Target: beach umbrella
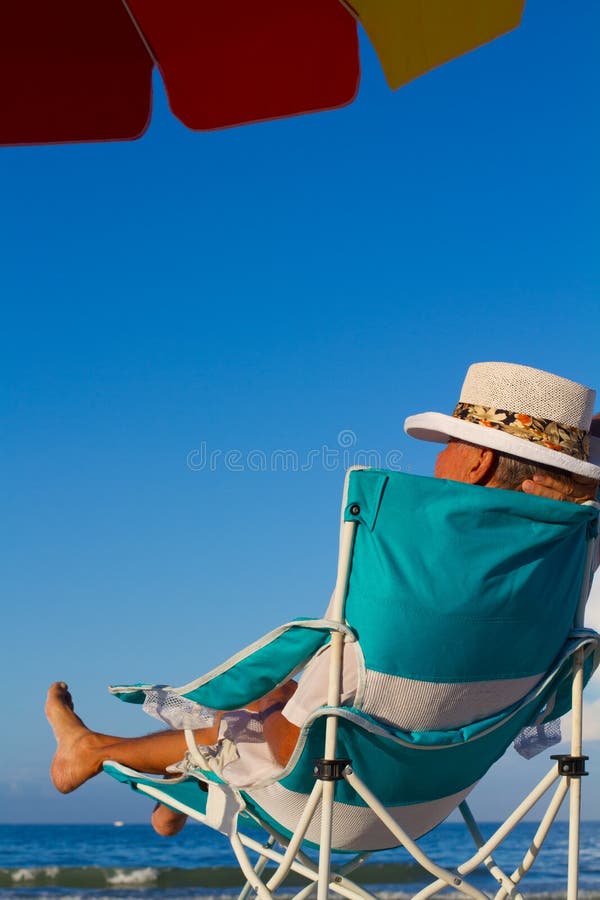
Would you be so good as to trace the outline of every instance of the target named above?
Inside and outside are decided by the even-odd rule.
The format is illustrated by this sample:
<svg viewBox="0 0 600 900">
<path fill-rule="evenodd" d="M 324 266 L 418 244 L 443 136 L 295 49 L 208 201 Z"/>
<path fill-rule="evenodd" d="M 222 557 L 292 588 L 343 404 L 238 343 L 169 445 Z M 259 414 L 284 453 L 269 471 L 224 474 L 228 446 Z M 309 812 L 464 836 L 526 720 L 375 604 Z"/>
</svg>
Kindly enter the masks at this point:
<svg viewBox="0 0 600 900">
<path fill-rule="evenodd" d="M 360 77 L 357 26 L 360 22 L 374 46 L 392 89 L 519 26 L 525 0 L 263 0 L 28 0 L 9 0 L 3 6 L 0 33 L 0 144 L 10 145 L 134 139 L 142 135 L 150 122 L 152 69 L 156 65 L 163 79 L 172 112 L 190 129 L 210 130 L 336 108 L 350 103 L 356 95 Z"/>
</svg>

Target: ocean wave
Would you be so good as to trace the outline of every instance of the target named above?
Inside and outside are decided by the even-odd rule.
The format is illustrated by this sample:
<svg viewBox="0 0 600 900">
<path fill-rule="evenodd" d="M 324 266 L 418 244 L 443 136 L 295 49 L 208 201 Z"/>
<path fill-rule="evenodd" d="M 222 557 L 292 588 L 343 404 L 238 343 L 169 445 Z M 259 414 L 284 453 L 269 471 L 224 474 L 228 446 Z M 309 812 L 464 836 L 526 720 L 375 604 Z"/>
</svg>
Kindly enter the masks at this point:
<svg viewBox="0 0 600 900">
<path fill-rule="evenodd" d="M 193 897 L 200 897 L 204 900 L 217 900 L 234 896 L 233 891 L 241 886 L 244 880 L 240 870 L 233 866 L 198 867 L 194 868 L 156 867 L 45 866 L 37 867 L 0 868 L 0 900 L 102 900 L 142 900 L 189 900 Z M 380 900 L 409 900 L 413 886 L 427 881 L 421 868 L 413 863 L 382 863 L 366 865 L 352 875 L 357 882 L 374 887 Z M 545 885 L 529 885 L 533 890 L 527 893 L 528 900 L 565 900 L 565 891 L 554 889 L 552 882 Z M 578 900 L 600 900 L 600 892 L 594 881 L 581 884 Z M 278 893 L 278 900 L 286 900 L 285 888 L 305 883 L 292 873 L 283 890 Z M 470 878 L 479 881 L 476 874 Z"/>
<path fill-rule="evenodd" d="M 238 887 L 244 884 L 244 878 L 238 866 L 206 866 L 191 868 L 169 867 L 150 867 L 51 866 L 47 867 L 23 867 L 11 869 L 0 868 L 0 888 L 23 886 L 39 888 L 102 889 L 135 887 L 156 888 L 163 890 L 178 888 L 219 888 Z M 361 883 L 395 885 L 414 883 L 423 879 L 424 872 L 416 863 L 382 863 L 366 865 L 354 874 L 354 878 Z M 288 885 L 301 885 L 305 883 L 301 877 L 291 872 L 287 880 Z"/>
</svg>

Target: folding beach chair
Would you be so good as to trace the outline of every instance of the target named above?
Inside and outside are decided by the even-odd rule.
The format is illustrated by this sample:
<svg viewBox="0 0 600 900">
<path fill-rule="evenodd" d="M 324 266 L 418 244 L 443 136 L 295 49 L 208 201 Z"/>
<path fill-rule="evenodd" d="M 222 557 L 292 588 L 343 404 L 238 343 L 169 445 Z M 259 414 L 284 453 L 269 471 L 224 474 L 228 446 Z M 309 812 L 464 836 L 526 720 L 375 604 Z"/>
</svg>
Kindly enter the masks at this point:
<svg viewBox="0 0 600 900">
<path fill-rule="evenodd" d="M 581 626 L 598 548 L 598 506 L 561 503 L 518 493 L 373 469 L 353 469 L 348 473 L 344 495 L 337 579 L 330 620 L 297 620 L 274 631 L 204 677 L 178 689 L 149 685 L 111 688 L 120 699 L 141 704 L 148 696 L 189 709 L 239 709 L 299 672 L 321 647 L 330 642 L 329 704 L 314 711 L 306 721 L 289 764 L 277 775 L 242 786 L 231 784 L 196 748 L 191 727 L 186 732 L 194 772 L 169 779 L 149 777 L 115 763 L 105 763 L 105 770 L 120 781 L 227 834 L 248 885 L 266 900 L 272 896 L 291 870 L 305 877 L 308 884 L 295 896 L 303 900 L 317 884 L 319 900 L 331 891 L 352 900 L 375 896 L 347 876 L 373 851 L 403 845 L 434 880 L 414 895 L 421 900 L 448 886 L 469 897 L 520 898 L 519 882 L 532 865 L 566 795 L 570 791 L 569 900 L 577 897 L 580 791 L 586 756 L 582 756 L 582 690 L 599 660 L 600 635 Z M 573 708 L 571 748 L 487 841 L 481 835 L 464 798 L 525 727 L 538 729 Z M 415 841 L 459 807 L 477 849 L 453 868 L 440 867 Z M 550 799 L 535 836 L 514 873 L 503 872 L 492 855 L 500 843 L 547 792 Z M 351 641 L 359 647 L 359 683 L 353 707 L 340 705 L 340 673 L 344 648 Z M 437 709 L 441 726 L 435 730 L 403 730 L 389 722 L 415 721 Z M 489 895 L 473 886 L 468 876 L 484 864 L 496 884 Z M 261 824 L 269 836 L 265 845 L 241 830 L 246 822 Z M 331 850 L 353 853 L 341 868 L 332 868 Z M 304 852 L 310 846 L 319 848 L 318 866 Z M 277 865 L 268 879 L 261 876 L 268 861 Z M 254 867 L 247 850 L 259 853 Z"/>
</svg>

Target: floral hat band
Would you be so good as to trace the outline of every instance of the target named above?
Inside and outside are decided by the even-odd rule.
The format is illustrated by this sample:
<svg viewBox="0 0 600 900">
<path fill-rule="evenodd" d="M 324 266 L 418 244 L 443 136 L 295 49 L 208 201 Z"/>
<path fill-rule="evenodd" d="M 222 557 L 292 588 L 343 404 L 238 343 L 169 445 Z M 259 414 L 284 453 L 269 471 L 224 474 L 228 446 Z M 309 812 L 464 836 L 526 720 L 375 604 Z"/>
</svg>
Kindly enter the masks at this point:
<svg viewBox="0 0 600 900">
<path fill-rule="evenodd" d="M 453 413 L 454 418 L 499 430 L 518 438 L 534 442 L 555 451 L 561 452 L 580 460 L 588 461 L 590 456 L 589 435 L 585 430 L 548 419 L 497 408 L 459 402 Z"/>
</svg>

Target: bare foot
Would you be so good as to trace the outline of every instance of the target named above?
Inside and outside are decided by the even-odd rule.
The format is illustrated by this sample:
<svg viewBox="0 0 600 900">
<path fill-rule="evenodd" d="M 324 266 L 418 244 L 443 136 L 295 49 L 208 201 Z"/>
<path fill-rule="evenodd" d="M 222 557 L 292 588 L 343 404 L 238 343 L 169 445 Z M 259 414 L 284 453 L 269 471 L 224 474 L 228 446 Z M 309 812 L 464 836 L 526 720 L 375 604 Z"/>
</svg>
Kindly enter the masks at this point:
<svg viewBox="0 0 600 900">
<path fill-rule="evenodd" d="M 155 831 L 160 835 L 166 837 L 170 837 L 179 833 L 183 828 L 187 819 L 187 815 L 183 813 L 179 812 L 161 804 L 157 804 L 152 815 L 152 825 Z"/>
<path fill-rule="evenodd" d="M 101 744 L 101 736 L 88 729 L 74 711 L 72 698 L 65 682 L 56 682 L 49 688 L 45 710 L 49 722 L 54 732 L 58 747 L 50 768 L 51 779 L 55 787 L 62 793 L 70 793 L 101 770 L 102 763 L 101 759 L 96 751 Z"/>
</svg>

